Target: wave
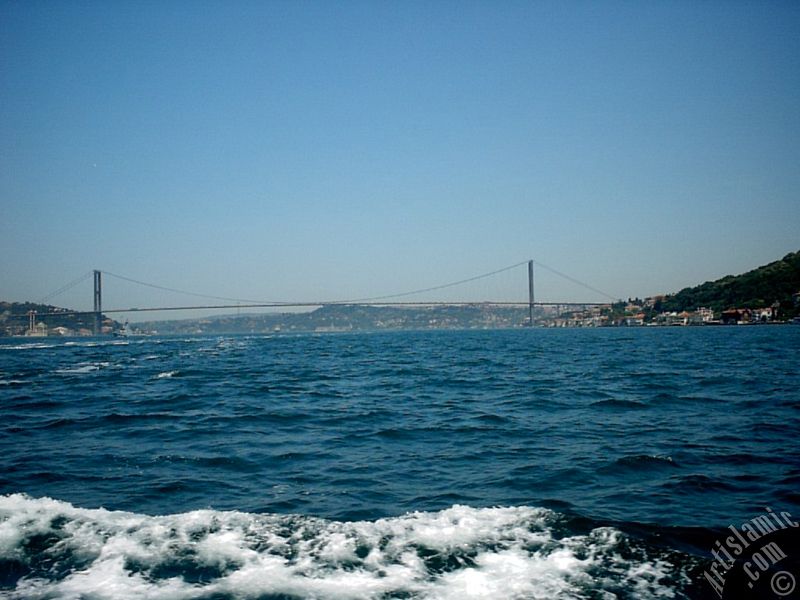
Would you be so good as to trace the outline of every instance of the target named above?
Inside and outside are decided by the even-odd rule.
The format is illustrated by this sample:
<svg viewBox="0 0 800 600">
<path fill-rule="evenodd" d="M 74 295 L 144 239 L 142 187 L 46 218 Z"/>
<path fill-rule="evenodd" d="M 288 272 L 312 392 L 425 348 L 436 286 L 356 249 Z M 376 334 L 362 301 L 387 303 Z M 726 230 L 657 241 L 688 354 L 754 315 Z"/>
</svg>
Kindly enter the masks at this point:
<svg viewBox="0 0 800 600">
<path fill-rule="evenodd" d="M 14 351 L 21 350 L 44 349 L 51 348 L 55 347 L 55 344 L 49 344 L 38 342 L 34 342 L 30 343 L 26 343 L 13 345 L 0 344 L 0 350 L 9 350 Z"/>
<path fill-rule="evenodd" d="M 306 598 L 327 599 L 413 598 L 417 599 L 634 597 L 639 598 L 685 597 L 677 590 L 687 583 L 684 568 L 671 562 L 676 554 L 642 547 L 615 528 L 600 527 L 580 532 L 564 532 L 564 518 L 549 509 L 530 507 L 478 508 L 456 505 L 438 512 L 419 512 L 373 521 L 342 522 L 297 515 L 258 514 L 204 510 L 164 516 L 81 508 L 57 500 L 14 494 L 0 497 L 0 595 L 14 599 L 86 598 L 123 600 L 128 598 L 171 599 Z"/>
<path fill-rule="evenodd" d="M 129 340 L 113 339 L 106 339 L 94 338 L 86 341 L 66 340 L 50 337 L 47 342 L 39 341 L 24 342 L 19 344 L 0 344 L 0 350 L 9 350 L 13 351 L 26 350 L 69 348 L 93 348 L 109 346 L 127 346 L 133 343 L 140 344 L 147 342 L 147 339 L 134 342 Z"/>
<path fill-rule="evenodd" d="M 599 408 L 600 409 L 620 410 L 633 409 L 646 409 L 649 407 L 645 403 L 633 400 L 617 399 L 607 399 L 596 401 L 591 403 L 590 406 Z"/>
<path fill-rule="evenodd" d="M 156 379 L 170 378 L 174 377 L 179 374 L 179 371 L 175 370 L 171 370 L 173 371 L 169 371 L 161 372 L 155 376 Z"/>
<path fill-rule="evenodd" d="M 83 362 L 73 366 L 57 369 L 56 368 L 55 373 L 62 374 L 83 374 L 93 372 L 110 366 L 110 363 L 106 361 L 99 361 L 95 362 Z"/>
<path fill-rule="evenodd" d="M 671 456 L 653 455 L 640 454 L 636 455 L 629 455 L 616 459 L 613 464 L 616 467 L 631 469 L 648 469 L 660 467 L 677 468 L 679 466 Z"/>
<path fill-rule="evenodd" d="M 696 492 L 707 493 L 726 492 L 735 491 L 737 487 L 717 477 L 711 477 L 701 474 L 692 474 L 680 477 L 674 477 L 661 486 L 666 489 L 676 490 L 682 493 L 692 493 Z"/>
</svg>

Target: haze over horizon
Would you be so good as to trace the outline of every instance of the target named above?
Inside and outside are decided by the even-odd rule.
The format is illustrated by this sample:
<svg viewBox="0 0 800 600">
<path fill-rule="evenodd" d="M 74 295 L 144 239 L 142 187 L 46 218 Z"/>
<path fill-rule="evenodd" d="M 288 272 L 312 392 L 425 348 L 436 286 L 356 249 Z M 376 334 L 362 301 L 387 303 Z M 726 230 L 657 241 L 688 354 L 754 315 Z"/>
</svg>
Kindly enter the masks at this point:
<svg viewBox="0 0 800 600">
<path fill-rule="evenodd" d="M 800 249 L 800 3 L 753 3 L 487 3 L 320 3 L 0 3 L 0 247 L 3 257 L 0 300 L 37 300 L 94 268 L 144 281 L 211 295 L 269 300 L 309 300 L 371 297 L 428 287 L 463 279 L 532 258 L 620 298 L 661 294 L 758 267 Z M 107 288 L 107 307 L 186 304 L 188 299 L 117 281 Z M 462 293 L 483 299 L 525 299 L 525 268 L 512 270 Z M 537 272 L 537 297 L 542 300 L 597 301 L 587 291 L 542 270 Z M 78 309 L 91 307 L 91 279 L 52 302 Z"/>
</svg>

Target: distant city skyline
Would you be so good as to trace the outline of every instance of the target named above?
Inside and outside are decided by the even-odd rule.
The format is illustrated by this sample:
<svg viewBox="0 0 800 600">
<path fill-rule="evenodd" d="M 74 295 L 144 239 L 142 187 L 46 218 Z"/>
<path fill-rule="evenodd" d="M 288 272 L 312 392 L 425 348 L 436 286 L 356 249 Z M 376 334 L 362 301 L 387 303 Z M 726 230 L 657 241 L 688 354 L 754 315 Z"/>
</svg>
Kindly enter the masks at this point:
<svg viewBox="0 0 800 600">
<path fill-rule="evenodd" d="M 13 3 L 0 1 L 0 245 L 3 258 L 0 301 L 37 301 L 93 269 L 202 294 L 289 302 L 374 297 L 440 285 L 534 259 L 619 298 L 663 294 L 763 265 L 800 248 L 800 6 L 793 2 L 626 3 L 547 2 L 325 3 Z M 528 293 L 524 266 L 426 299 L 524 300 Z M 107 282 L 105 307 L 191 304 L 191 299 L 121 281 Z M 604 299 L 543 269 L 537 271 L 537 299 L 594 302 Z M 91 309 L 90 278 L 51 303 L 78 309 Z"/>
</svg>

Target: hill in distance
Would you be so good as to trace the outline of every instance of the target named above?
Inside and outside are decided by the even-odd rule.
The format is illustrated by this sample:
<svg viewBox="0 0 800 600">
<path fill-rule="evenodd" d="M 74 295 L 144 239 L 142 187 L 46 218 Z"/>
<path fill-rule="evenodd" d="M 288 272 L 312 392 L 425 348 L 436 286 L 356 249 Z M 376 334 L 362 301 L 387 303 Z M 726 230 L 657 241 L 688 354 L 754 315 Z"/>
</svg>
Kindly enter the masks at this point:
<svg viewBox="0 0 800 600">
<path fill-rule="evenodd" d="M 781 315 L 785 317 L 798 315 L 797 294 L 800 290 L 800 251 L 788 254 L 781 259 L 736 276 L 731 275 L 693 287 L 683 289 L 675 294 L 666 296 L 655 309 L 666 311 L 690 311 L 702 307 L 708 307 L 718 313 L 724 310 L 736 308 L 764 308 L 778 303 Z"/>
<path fill-rule="evenodd" d="M 208 334 L 325 331 L 329 332 L 344 331 L 414 330 L 425 329 L 487 329 L 517 327 L 523 327 L 527 320 L 527 309 L 511 307 L 495 307 L 482 305 L 460 306 L 406 307 L 347 305 L 325 305 L 312 311 L 299 313 L 234 315 L 217 316 L 208 318 L 139 323 L 138 326 L 147 331 L 156 331 L 163 334 L 184 334 L 201 333 Z"/>
<path fill-rule="evenodd" d="M 36 322 L 46 324 L 49 329 L 63 327 L 75 333 L 82 331 L 91 331 L 93 327 L 94 317 L 92 313 L 81 313 L 75 314 L 71 310 L 51 305 L 29 302 L 8 302 L 0 301 L 0 336 L 13 336 L 24 335 L 28 328 L 30 310 L 37 313 Z M 103 325 L 114 330 L 119 329 L 121 325 L 103 315 Z"/>
</svg>

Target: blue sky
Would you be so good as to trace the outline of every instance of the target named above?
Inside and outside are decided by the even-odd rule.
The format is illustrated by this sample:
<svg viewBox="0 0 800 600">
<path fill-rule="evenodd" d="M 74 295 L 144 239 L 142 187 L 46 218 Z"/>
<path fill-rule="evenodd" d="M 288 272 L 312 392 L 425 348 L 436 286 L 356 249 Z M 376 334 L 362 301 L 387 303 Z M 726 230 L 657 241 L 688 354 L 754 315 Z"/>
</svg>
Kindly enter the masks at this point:
<svg viewBox="0 0 800 600">
<path fill-rule="evenodd" d="M 75 2 L 0 2 L 0 248 L 3 258 L 0 299 L 34 301 L 94 268 L 166 286 L 228 297 L 285 300 L 354 298 L 406 291 L 461 279 L 533 258 L 619 297 L 659 294 L 758 266 L 800 247 L 800 3 L 780 2 Z M 106 307 L 193 303 L 190 299 L 116 281 L 106 283 Z M 525 267 L 474 288 L 453 291 L 448 297 L 526 298 Z M 537 294 L 541 300 L 599 300 L 591 292 L 537 270 Z M 91 280 L 52 302 L 78 308 L 91 307 Z"/>
</svg>

